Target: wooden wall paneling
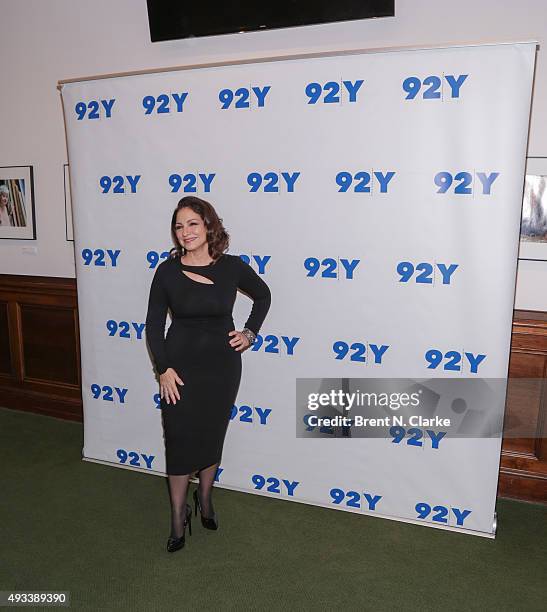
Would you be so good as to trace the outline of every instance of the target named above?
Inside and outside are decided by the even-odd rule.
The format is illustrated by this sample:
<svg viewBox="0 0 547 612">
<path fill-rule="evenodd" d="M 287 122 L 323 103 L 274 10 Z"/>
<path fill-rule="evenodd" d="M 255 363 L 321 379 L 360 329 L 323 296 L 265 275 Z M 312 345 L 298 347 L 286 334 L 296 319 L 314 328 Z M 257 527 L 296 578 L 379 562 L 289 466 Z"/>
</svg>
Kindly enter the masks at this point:
<svg viewBox="0 0 547 612">
<path fill-rule="evenodd" d="M 514 318 L 505 424 L 506 433 L 503 440 L 498 494 L 502 496 L 547 503 L 547 332 L 547 313 L 526 311 L 516 311 Z M 525 436 L 515 437 L 514 428 L 520 424 L 525 426 Z"/>
<path fill-rule="evenodd" d="M 22 382 L 24 377 L 22 350 L 22 336 L 20 314 L 19 304 L 13 299 L 9 304 L 9 321 L 11 342 L 12 354 L 12 366 L 15 380 Z"/>
<path fill-rule="evenodd" d="M 74 320 L 75 312 L 73 308 L 60 306 L 20 303 L 23 343 L 23 357 L 25 376 L 25 380 L 33 379 L 37 381 L 65 383 L 69 385 L 78 386 L 79 382 L 77 367 L 76 342 Z"/>
<path fill-rule="evenodd" d="M 8 302 L 0 302 L 0 373 L 10 376 L 12 376 L 11 354 L 9 325 L 8 314 Z"/>
<path fill-rule="evenodd" d="M 536 437 L 540 432 L 542 415 L 540 409 L 544 388 L 543 382 L 547 360 L 544 356 L 520 352 L 513 350 L 511 356 L 510 377 L 507 390 L 507 410 L 503 446 L 503 450 L 534 456 L 535 452 Z M 517 437 L 519 430 L 529 437 Z"/>
<path fill-rule="evenodd" d="M 0 279 L 0 302 L 8 303 L 8 323 L 10 338 L 11 376 L 0 375 L 0 405 L 17 409 L 33 411 L 73 420 L 82 420 L 79 336 L 76 283 L 75 279 L 2 275 Z"/>
</svg>

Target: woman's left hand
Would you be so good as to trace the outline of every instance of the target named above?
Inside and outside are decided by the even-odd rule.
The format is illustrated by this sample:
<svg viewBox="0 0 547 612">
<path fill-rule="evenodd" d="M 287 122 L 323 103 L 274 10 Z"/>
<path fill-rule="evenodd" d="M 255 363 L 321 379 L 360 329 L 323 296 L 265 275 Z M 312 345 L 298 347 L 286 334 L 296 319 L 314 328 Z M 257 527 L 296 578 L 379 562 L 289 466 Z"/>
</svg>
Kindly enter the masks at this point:
<svg viewBox="0 0 547 612">
<path fill-rule="evenodd" d="M 241 331 L 234 330 L 227 334 L 233 338 L 228 342 L 235 350 L 241 352 L 245 350 L 250 347 L 250 343 L 248 339 Z"/>
</svg>

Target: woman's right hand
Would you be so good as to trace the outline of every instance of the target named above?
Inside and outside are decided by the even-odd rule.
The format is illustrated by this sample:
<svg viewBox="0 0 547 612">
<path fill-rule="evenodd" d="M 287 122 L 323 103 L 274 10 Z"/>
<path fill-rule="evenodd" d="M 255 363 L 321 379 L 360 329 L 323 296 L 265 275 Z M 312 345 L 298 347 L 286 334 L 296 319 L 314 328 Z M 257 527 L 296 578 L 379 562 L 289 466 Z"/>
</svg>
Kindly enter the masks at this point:
<svg viewBox="0 0 547 612">
<path fill-rule="evenodd" d="M 168 368 L 164 373 L 160 374 L 160 397 L 165 400 L 167 404 L 174 403 L 180 399 L 180 394 L 177 385 L 184 385 L 182 380 L 173 368 Z"/>
</svg>

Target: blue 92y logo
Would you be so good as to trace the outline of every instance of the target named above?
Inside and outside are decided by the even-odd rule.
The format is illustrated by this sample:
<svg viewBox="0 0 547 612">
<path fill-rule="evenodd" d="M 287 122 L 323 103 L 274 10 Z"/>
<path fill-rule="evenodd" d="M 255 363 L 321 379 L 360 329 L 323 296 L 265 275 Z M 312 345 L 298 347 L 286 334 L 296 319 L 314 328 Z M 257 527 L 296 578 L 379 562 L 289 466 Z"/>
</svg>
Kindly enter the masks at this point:
<svg viewBox="0 0 547 612">
<path fill-rule="evenodd" d="M 154 251 L 148 251 L 146 255 L 146 259 L 149 264 L 148 269 L 154 269 L 158 265 L 160 261 L 169 258 L 169 252 L 167 251 L 160 252 Z"/>
<path fill-rule="evenodd" d="M 341 104 L 342 101 L 347 102 L 354 103 L 358 101 L 358 95 L 364 82 L 361 78 L 355 81 L 345 80 L 341 82 L 333 81 L 329 81 L 324 84 L 313 82 L 307 84 L 305 88 L 305 93 L 308 98 L 307 105 L 314 105 L 320 102 L 327 104 Z"/>
<path fill-rule="evenodd" d="M 264 275 L 266 271 L 266 267 L 271 260 L 271 256 L 269 255 L 262 256 L 258 255 L 239 254 L 240 259 L 252 267 L 256 266 L 258 274 Z"/>
<path fill-rule="evenodd" d="M 431 430 L 424 430 L 428 437 L 423 442 L 424 435 L 424 431 L 418 428 L 412 428 L 406 429 L 400 426 L 392 426 L 389 431 L 389 435 L 392 437 L 392 444 L 399 444 L 408 436 L 406 439 L 406 445 L 418 448 L 423 448 L 426 441 L 431 441 L 431 448 L 435 450 L 439 450 L 439 445 L 442 439 L 446 436 L 447 432 L 445 431 L 436 432 Z"/>
<path fill-rule="evenodd" d="M 252 345 L 251 350 L 256 352 L 262 349 L 265 353 L 278 354 L 284 353 L 288 356 L 294 355 L 294 350 L 296 345 L 300 339 L 299 337 L 278 336 L 269 334 L 269 335 L 264 336 L 257 334 L 255 343 Z M 281 337 L 282 344 L 279 342 Z"/>
<path fill-rule="evenodd" d="M 116 336 L 121 338 L 142 340 L 142 335 L 145 328 L 145 323 L 130 322 L 124 321 L 116 321 L 112 319 L 106 322 L 106 327 L 109 333 L 108 336 Z"/>
<path fill-rule="evenodd" d="M 111 193 L 116 194 L 124 194 L 129 193 L 134 195 L 137 191 L 137 186 L 142 175 L 129 175 L 125 176 L 117 175 L 113 177 L 105 176 L 100 177 L 99 182 L 103 194 Z"/>
<path fill-rule="evenodd" d="M 247 183 L 250 187 L 249 192 L 254 193 L 260 190 L 265 193 L 275 193 L 284 192 L 291 193 L 295 191 L 295 184 L 300 175 L 300 172 L 281 172 L 280 175 L 274 172 L 267 172 L 263 175 L 258 172 L 250 172 L 247 177 Z"/>
<path fill-rule="evenodd" d="M 155 458 L 155 455 L 140 454 L 134 451 L 127 451 L 123 449 L 117 449 L 116 454 L 119 460 L 119 463 L 139 467 L 144 467 L 148 469 L 152 469 L 152 464 Z"/>
<path fill-rule="evenodd" d="M 438 188 L 436 193 L 444 194 L 450 192 L 456 195 L 469 195 L 473 194 L 482 195 L 491 195 L 491 191 L 493 184 L 499 176 L 500 172 L 491 172 L 488 174 L 484 172 L 475 172 L 474 174 L 464 171 L 459 172 L 453 175 L 449 172 L 443 171 L 436 174 L 434 178 L 434 183 Z M 477 180 L 473 181 L 475 175 Z M 450 188 L 454 185 L 453 189 Z"/>
<path fill-rule="evenodd" d="M 447 285 L 451 285 L 452 276 L 459 266 L 456 264 L 448 264 L 436 263 L 434 268 L 432 264 L 425 262 L 419 263 L 415 265 L 408 261 L 398 262 L 396 270 L 399 275 L 399 283 L 407 283 L 412 279 L 419 284 L 435 284 L 435 268 L 440 272 L 442 280 L 442 284 Z"/>
<path fill-rule="evenodd" d="M 93 399 L 100 399 L 104 401 L 115 402 L 119 402 L 120 404 L 124 404 L 128 389 L 124 388 L 112 387 L 108 385 L 102 386 L 93 382 L 90 387 Z"/>
<path fill-rule="evenodd" d="M 487 356 L 486 354 L 476 354 L 469 352 L 463 352 L 463 356 L 459 351 L 451 350 L 444 353 L 437 349 L 428 349 L 425 354 L 425 359 L 428 369 L 435 369 L 442 365 L 442 369 L 446 371 L 454 371 L 461 372 L 465 371 L 467 363 L 469 366 L 469 372 L 473 374 L 477 373 L 480 366 Z"/>
<path fill-rule="evenodd" d="M 78 121 L 85 119 L 90 119 L 111 118 L 112 114 L 112 110 L 116 99 L 111 99 L 109 100 L 101 100 L 97 101 L 93 100 L 87 103 L 82 101 L 77 103 L 75 106 L 75 111 Z"/>
<path fill-rule="evenodd" d="M 309 257 L 304 260 L 304 267 L 307 272 L 306 277 L 314 277 L 318 274 L 321 267 L 322 269 L 318 277 L 325 278 L 353 280 L 354 276 L 354 272 L 360 263 L 360 259 L 331 258 L 327 258 L 320 260 L 314 257 Z"/>
<path fill-rule="evenodd" d="M 414 100 L 421 91 L 421 98 L 425 100 L 432 99 L 451 98 L 456 99 L 460 97 L 461 88 L 468 76 L 467 74 L 456 76 L 454 75 L 443 75 L 443 78 L 434 75 L 426 77 L 422 80 L 415 76 L 408 77 L 403 80 L 402 87 L 406 95 L 404 100 Z M 448 86 L 448 91 L 445 91 L 444 85 L 445 81 Z"/>
<path fill-rule="evenodd" d="M 370 193 L 368 194 L 378 193 L 382 194 L 387 193 L 389 185 L 396 173 L 395 171 L 373 171 L 369 172 L 365 171 L 360 171 L 353 174 L 347 171 L 342 171 L 336 174 L 335 181 L 339 187 L 338 192 L 345 193 L 349 191 L 352 186 L 352 192 L 357 193 Z"/>
<path fill-rule="evenodd" d="M 268 477 L 258 474 L 254 474 L 251 479 L 255 489 L 260 490 L 265 489 L 267 492 L 279 494 L 285 493 L 289 496 L 294 496 L 295 490 L 300 483 L 297 481 L 290 481 L 286 479 L 280 479 L 272 476 Z"/>
<path fill-rule="evenodd" d="M 117 267 L 118 258 L 122 250 L 100 249 L 91 250 L 93 249 L 84 248 L 81 253 L 82 258 L 85 266 L 93 265 L 99 267 Z"/>
<path fill-rule="evenodd" d="M 182 113 L 184 109 L 184 104 L 188 96 L 188 92 L 182 92 L 180 93 L 171 93 L 170 96 L 167 94 L 160 94 L 157 98 L 152 95 L 148 95 L 143 98 L 142 103 L 145 115 L 149 115 L 155 112 L 157 114 Z"/>
<path fill-rule="evenodd" d="M 359 509 L 364 508 L 365 510 L 374 511 L 377 509 L 377 505 L 383 496 L 379 495 L 375 495 L 367 492 L 360 493 L 353 490 L 348 491 L 338 488 L 332 488 L 330 491 L 331 503 L 337 505 L 344 503 L 346 507 Z M 366 503 L 366 507 L 361 505 Z"/>
<path fill-rule="evenodd" d="M 265 106 L 267 96 L 272 86 L 267 85 L 262 87 L 253 86 L 249 89 L 241 87 L 234 90 L 229 88 L 222 89 L 217 96 L 221 104 L 220 108 L 223 110 L 229 109 L 233 103 L 233 108 L 240 109 L 260 108 Z"/>
<path fill-rule="evenodd" d="M 242 406 L 233 405 L 230 415 L 230 420 L 234 420 L 246 423 L 257 423 L 260 425 L 267 425 L 268 418 L 273 410 L 269 408 L 263 408 L 256 406 L 252 407 L 248 405 L 240 405 Z"/>
<path fill-rule="evenodd" d="M 430 521 L 445 524 L 449 524 L 449 520 L 452 514 L 455 517 L 457 526 L 464 526 L 465 519 L 473 512 L 467 509 L 461 510 L 457 508 L 453 507 L 438 505 L 432 506 L 429 504 L 424 502 L 420 502 L 415 505 L 415 509 L 417 514 L 417 519 L 425 520 L 432 514 Z"/>
<path fill-rule="evenodd" d="M 168 182 L 171 187 L 171 193 L 177 193 L 182 188 L 182 192 L 187 193 L 196 193 L 199 191 L 206 193 L 210 193 L 212 183 L 216 175 L 215 173 L 196 173 L 198 174 L 189 173 L 182 175 L 174 173 L 169 176 Z"/>
<path fill-rule="evenodd" d="M 349 354 L 349 360 L 362 363 L 373 363 L 378 365 L 382 364 L 383 357 L 389 348 L 389 345 L 379 345 L 371 343 L 354 342 L 350 344 L 344 341 L 338 340 L 333 343 L 332 349 L 335 354 L 335 359 L 340 360 L 344 360 Z M 368 346 L 368 355 L 367 353 Z"/>
</svg>

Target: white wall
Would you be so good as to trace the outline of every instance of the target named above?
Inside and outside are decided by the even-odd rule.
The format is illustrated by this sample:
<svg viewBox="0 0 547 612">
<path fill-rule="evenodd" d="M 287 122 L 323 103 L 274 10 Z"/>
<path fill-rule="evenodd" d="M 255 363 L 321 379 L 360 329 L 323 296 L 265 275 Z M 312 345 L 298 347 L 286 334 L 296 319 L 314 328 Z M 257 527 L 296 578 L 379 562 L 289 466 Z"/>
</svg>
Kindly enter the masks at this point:
<svg viewBox="0 0 547 612">
<path fill-rule="evenodd" d="M 0 0 L 0 72 L 2 79 L 0 102 L 1 131 L 0 166 L 34 165 L 37 242 L 0 240 L 0 274 L 15 274 L 71 277 L 75 275 L 73 246 L 65 238 L 63 166 L 67 158 L 60 98 L 55 84 L 62 79 L 134 70 L 307 52 L 409 45 L 413 46 L 468 42 L 492 42 L 538 40 L 542 48 L 538 53 L 528 155 L 547 157 L 547 3 L 539 0 L 396 0 L 396 17 L 383 19 L 159 43 L 150 43 L 145 0 Z M 547 262 L 520 261 L 515 307 L 547 311 Z M 22 249 L 31 245 L 37 246 L 37 255 L 23 254 Z"/>
</svg>

